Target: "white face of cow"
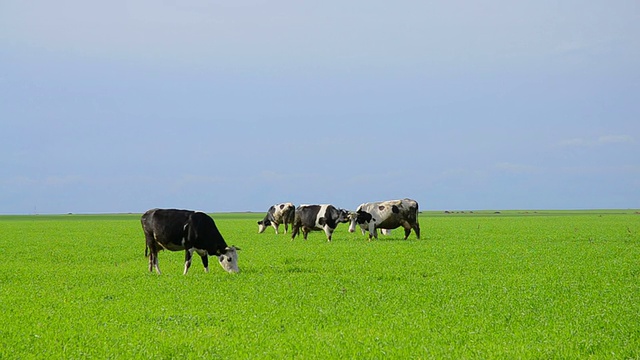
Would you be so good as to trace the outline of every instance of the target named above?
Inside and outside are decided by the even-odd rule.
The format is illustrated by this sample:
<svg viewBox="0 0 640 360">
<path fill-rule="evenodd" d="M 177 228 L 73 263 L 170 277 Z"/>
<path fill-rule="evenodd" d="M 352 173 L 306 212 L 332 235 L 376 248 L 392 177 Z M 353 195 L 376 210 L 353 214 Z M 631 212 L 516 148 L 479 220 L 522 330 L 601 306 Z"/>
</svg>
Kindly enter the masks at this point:
<svg viewBox="0 0 640 360">
<path fill-rule="evenodd" d="M 349 213 L 349 232 L 353 232 L 356 231 L 356 213 L 352 212 L 353 213 Z"/>
<path fill-rule="evenodd" d="M 349 214 L 350 225 L 348 229 L 349 232 L 352 233 L 355 231 L 356 227 L 356 214 L 357 213 L 353 212 Z"/>
<path fill-rule="evenodd" d="M 239 273 L 238 262 L 238 257 L 237 250 L 241 250 L 232 246 L 231 247 L 227 247 L 222 255 L 218 256 L 218 260 L 223 269 L 228 272 L 233 273 Z"/>
</svg>

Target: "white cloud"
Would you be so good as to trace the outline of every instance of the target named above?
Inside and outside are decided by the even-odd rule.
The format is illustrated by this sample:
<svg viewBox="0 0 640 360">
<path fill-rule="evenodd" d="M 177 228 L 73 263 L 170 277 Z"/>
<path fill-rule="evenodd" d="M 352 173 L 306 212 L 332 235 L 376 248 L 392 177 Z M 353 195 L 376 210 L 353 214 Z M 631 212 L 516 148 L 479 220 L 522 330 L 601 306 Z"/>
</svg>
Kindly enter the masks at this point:
<svg viewBox="0 0 640 360">
<path fill-rule="evenodd" d="M 633 137 L 626 135 L 609 135 L 605 136 L 598 137 L 597 144 L 620 143 L 629 143 L 634 141 Z"/>
</svg>

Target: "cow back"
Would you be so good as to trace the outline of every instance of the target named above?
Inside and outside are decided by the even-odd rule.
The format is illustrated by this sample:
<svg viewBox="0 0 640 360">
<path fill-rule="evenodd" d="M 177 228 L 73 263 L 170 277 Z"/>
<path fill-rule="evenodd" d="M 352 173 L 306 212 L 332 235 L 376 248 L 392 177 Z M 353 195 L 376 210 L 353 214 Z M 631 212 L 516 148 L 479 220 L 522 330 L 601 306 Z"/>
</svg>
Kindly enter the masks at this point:
<svg viewBox="0 0 640 360">
<path fill-rule="evenodd" d="M 174 251 L 184 249 L 182 240 L 185 236 L 185 225 L 193 212 L 188 210 L 164 209 L 153 209 L 146 212 L 141 218 L 141 223 L 146 236 L 154 240 L 164 248 Z"/>
<path fill-rule="evenodd" d="M 186 248 L 192 248 L 207 250 L 209 255 L 219 255 L 224 252 L 227 245 L 224 239 L 218 229 L 213 219 L 207 214 L 200 212 L 193 212 L 190 216 L 185 227 L 186 232 L 185 245 Z"/>
<path fill-rule="evenodd" d="M 348 221 L 348 212 L 337 208 L 330 204 L 324 204 L 320 205 L 302 205 L 297 208 L 295 212 L 295 217 L 294 224 L 314 229 L 320 229 L 326 225 L 333 229 L 336 229 L 338 223 Z"/>
</svg>

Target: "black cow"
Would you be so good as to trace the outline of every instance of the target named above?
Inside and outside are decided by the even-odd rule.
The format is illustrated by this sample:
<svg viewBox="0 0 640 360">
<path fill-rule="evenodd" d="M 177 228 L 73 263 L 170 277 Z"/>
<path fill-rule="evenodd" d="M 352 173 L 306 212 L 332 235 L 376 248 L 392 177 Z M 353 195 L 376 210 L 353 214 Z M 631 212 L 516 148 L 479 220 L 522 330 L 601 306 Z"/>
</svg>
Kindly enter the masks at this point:
<svg viewBox="0 0 640 360">
<path fill-rule="evenodd" d="M 267 227 L 271 226 L 275 229 L 275 233 L 278 234 L 279 232 L 279 225 L 284 223 L 284 233 L 286 234 L 288 230 L 289 224 L 293 223 L 295 211 L 295 206 L 289 202 L 285 203 L 276 204 L 270 207 L 268 211 L 263 220 L 258 221 L 258 233 L 264 232 Z"/>
<path fill-rule="evenodd" d="M 306 241 L 309 232 L 315 230 L 324 230 L 328 240 L 331 242 L 332 234 L 339 223 L 344 223 L 349 222 L 349 212 L 343 209 L 335 208 L 333 205 L 326 204 L 322 205 L 302 205 L 297 208 L 295 212 L 295 216 L 292 229 L 292 241 L 302 228 L 303 236 Z"/>
<path fill-rule="evenodd" d="M 185 261 L 184 274 L 186 274 L 191 264 L 193 252 L 197 252 L 201 257 L 206 272 L 208 272 L 208 255 L 217 256 L 220 264 L 226 271 L 234 273 L 239 272 L 237 261 L 238 259 L 236 250 L 240 249 L 228 246 L 217 228 L 212 218 L 205 213 L 187 210 L 165 209 L 150 209 L 141 216 L 141 222 L 146 240 L 145 256 L 149 255 L 149 272 L 153 271 L 154 267 L 159 275 L 160 271 L 158 264 L 158 252 L 164 249 L 172 251 L 185 250 Z"/>
</svg>

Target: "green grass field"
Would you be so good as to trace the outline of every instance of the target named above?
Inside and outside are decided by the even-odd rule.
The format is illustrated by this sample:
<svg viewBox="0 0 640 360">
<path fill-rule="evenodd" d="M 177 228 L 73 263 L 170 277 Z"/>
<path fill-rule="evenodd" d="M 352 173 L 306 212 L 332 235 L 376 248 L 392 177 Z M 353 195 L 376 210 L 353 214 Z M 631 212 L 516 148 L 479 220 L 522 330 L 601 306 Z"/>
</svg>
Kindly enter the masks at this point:
<svg viewBox="0 0 640 360">
<path fill-rule="evenodd" d="M 414 233 L 404 242 L 400 229 L 369 243 L 359 232 L 350 235 L 345 224 L 339 226 L 330 244 L 321 231 L 291 242 L 289 235 L 274 235 L 272 228 L 258 235 L 256 222 L 263 214 L 212 214 L 229 245 L 240 246 L 240 274 L 227 274 L 214 261 L 207 275 L 196 257 L 188 275 L 182 276 L 184 253 L 160 252 L 161 275 L 149 273 L 139 215 L 0 216 L 0 359 L 173 358 L 402 358 L 591 358 L 640 359 L 640 214 L 635 211 L 519 211 L 454 214 L 423 212 L 420 218 L 423 239 L 416 241 Z"/>
</svg>

